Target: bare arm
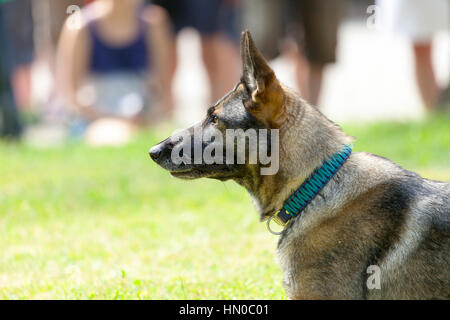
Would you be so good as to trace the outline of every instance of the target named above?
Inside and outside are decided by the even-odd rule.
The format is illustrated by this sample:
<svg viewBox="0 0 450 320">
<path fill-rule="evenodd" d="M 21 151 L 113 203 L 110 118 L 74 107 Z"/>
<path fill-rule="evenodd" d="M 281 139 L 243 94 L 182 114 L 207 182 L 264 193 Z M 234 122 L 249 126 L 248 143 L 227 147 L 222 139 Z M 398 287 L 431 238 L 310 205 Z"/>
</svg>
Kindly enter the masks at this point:
<svg viewBox="0 0 450 320">
<path fill-rule="evenodd" d="M 90 43 L 88 34 L 87 25 L 83 22 L 79 28 L 72 27 L 66 22 L 64 25 L 58 45 L 57 54 L 57 78 L 64 97 L 71 110 L 80 114 L 84 117 L 93 120 L 100 116 L 93 106 L 93 101 L 84 101 L 78 97 L 77 92 L 87 77 L 89 70 Z"/>
</svg>

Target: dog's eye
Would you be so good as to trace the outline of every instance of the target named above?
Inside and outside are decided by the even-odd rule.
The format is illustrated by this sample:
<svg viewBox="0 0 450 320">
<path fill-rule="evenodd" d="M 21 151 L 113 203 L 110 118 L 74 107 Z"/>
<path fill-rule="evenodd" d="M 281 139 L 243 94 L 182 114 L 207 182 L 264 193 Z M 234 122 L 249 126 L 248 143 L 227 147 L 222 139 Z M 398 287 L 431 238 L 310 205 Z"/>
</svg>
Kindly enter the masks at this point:
<svg viewBox="0 0 450 320">
<path fill-rule="evenodd" d="M 219 119 L 216 115 L 212 115 L 211 117 L 211 121 L 216 124 L 218 123 Z"/>
</svg>

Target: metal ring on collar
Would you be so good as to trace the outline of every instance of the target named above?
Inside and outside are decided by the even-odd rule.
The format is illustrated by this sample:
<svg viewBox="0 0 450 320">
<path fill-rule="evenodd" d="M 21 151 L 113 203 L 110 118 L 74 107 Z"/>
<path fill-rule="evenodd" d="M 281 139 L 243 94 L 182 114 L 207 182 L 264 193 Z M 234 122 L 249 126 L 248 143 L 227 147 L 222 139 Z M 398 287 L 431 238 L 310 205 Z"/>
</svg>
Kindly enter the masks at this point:
<svg viewBox="0 0 450 320">
<path fill-rule="evenodd" d="M 284 229 L 282 231 L 278 232 L 274 231 L 270 228 L 270 224 L 271 220 L 276 216 L 274 215 L 273 215 L 269 217 L 266 224 L 267 224 L 267 228 L 269 232 L 275 235 L 280 235 L 282 234 Z"/>
</svg>

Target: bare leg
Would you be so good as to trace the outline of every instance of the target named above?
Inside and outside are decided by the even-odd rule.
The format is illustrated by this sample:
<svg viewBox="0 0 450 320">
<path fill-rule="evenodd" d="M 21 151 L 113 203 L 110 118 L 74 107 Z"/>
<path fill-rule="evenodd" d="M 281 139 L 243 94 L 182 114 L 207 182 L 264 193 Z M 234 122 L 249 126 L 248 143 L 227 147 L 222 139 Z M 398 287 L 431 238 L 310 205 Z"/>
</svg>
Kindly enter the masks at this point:
<svg viewBox="0 0 450 320">
<path fill-rule="evenodd" d="M 30 107 L 31 101 L 31 65 L 24 65 L 16 68 L 13 72 L 11 77 L 11 81 L 13 88 L 15 100 L 19 108 L 25 108 Z"/>
<path fill-rule="evenodd" d="M 313 105 L 317 106 L 320 94 L 322 82 L 324 65 L 322 64 L 312 63 L 308 62 L 304 56 L 299 53 L 296 58 L 296 78 L 299 89 L 303 97 Z"/>
<path fill-rule="evenodd" d="M 202 36 L 202 53 L 203 61 L 207 70 L 208 76 L 210 81 L 211 93 L 211 100 L 214 102 L 220 98 L 227 92 L 232 89 L 234 84 L 239 78 L 239 54 L 238 49 L 234 42 L 221 34 L 216 34 L 209 36 Z"/>
<path fill-rule="evenodd" d="M 296 75 L 295 73 L 298 88 L 303 98 L 310 102 L 309 91 L 309 65 L 307 61 L 303 55 L 299 54 L 298 50 L 294 51 L 290 51 L 289 57 L 293 57 L 296 68 Z"/>
<path fill-rule="evenodd" d="M 413 45 L 415 64 L 416 80 L 424 103 L 427 109 L 431 110 L 436 104 L 439 92 L 439 88 L 436 81 L 434 72 L 433 70 L 431 52 L 432 46 L 431 41 L 427 43 L 419 44 L 417 43 Z"/>
<path fill-rule="evenodd" d="M 158 38 L 159 42 L 155 42 L 155 45 L 160 43 L 162 41 L 169 41 L 165 44 L 167 51 L 163 54 L 165 55 L 164 60 L 155 62 L 158 63 L 165 63 L 165 68 L 161 67 L 158 71 L 157 78 L 151 80 L 157 80 L 160 84 L 156 86 L 160 91 L 160 106 L 162 113 L 163 117 L 168 117 L 169 119 L 173 117 L 175 112 L 175 107 L 174 98 L 172 92 L 173 84 L 177 67 L 177 42 L 176 44 L 177 36 L 175 35 L 169 37 L 165 39 Z M 166 85 L 161 85 L 162 82 Z"/>
<path fill-rule="evenodd" d="M 322 82 L 324 65 L 320 64 L 311 63 L 309 66 L 309 100 L 312 104 L 316 106 L 318 103 L 321 88 Z"/>
<path fill-rule="evenodd" d="M 168 66 L 167 70 L 168 74 L 168 91 L 166 95 L 168 112 L 169 117 L 173 117 L 175 112 L 175 107 L 174 98 L 172 94 L 173 82 L 175 75 L 177 67 L 177 37 L 173 36 L 171 40 L 168 61 Z"/>
<path fill-rule="evenodd" d="M 217 94 L 216 89 L 218 78 L 216 82 L 217 74 L 216 66 L 217 68 L 215 49 L 216 51 L 216 46 L 217 40 L 215 36 L 201 36 L 202 56 L 203 62 L 207 72 L 209 80 L 210 86 L 210 100 L 213 101 Z"/>
</svg>

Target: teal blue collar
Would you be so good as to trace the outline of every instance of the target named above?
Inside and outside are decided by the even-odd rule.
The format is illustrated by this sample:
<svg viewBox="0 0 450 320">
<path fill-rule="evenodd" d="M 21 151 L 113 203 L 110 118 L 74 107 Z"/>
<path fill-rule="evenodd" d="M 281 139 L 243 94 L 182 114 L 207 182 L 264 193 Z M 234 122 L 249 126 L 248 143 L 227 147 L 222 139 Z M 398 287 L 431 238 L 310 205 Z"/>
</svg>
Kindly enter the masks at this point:
<svg viewBox="0 0 450 320">
<path fill-rule="evenodd" d="M 341 151 L 333 155 L 330 159 L 326 160 L 323 164 L 314 170 L 311 174 L 289 198 L 285 201 L 282 209 L 268 219 L 267 225 L 270 232 L 276 234 L 281 234 L 270 229 L 270 222 L 273 218 L 279 225 L 286 226 L 292 218 L 294 218 L 301 214 L 303 211 L 338 171 L 349 157 L 352 151 L 352 147 L 346 144 Z"/>
</svg>

